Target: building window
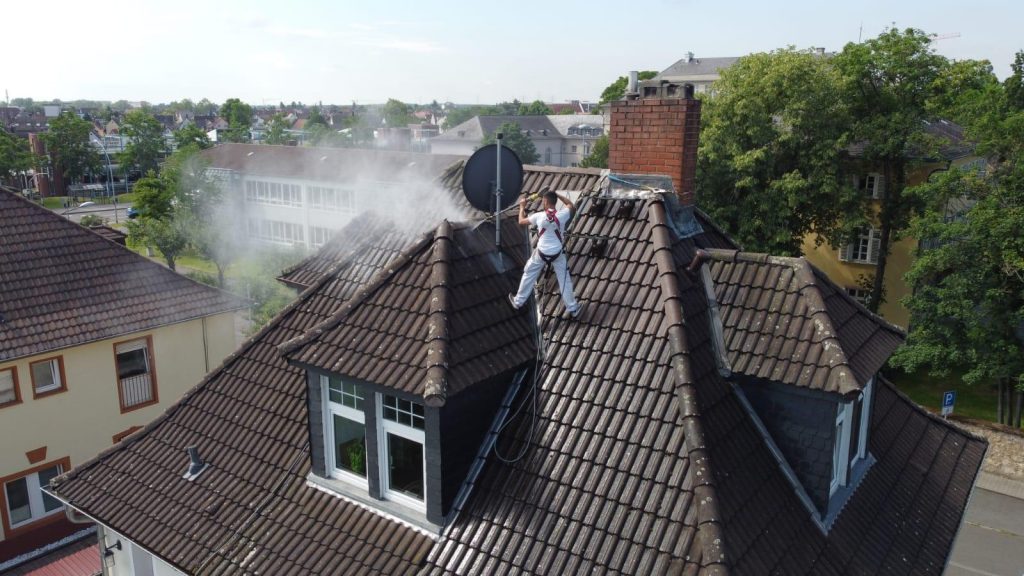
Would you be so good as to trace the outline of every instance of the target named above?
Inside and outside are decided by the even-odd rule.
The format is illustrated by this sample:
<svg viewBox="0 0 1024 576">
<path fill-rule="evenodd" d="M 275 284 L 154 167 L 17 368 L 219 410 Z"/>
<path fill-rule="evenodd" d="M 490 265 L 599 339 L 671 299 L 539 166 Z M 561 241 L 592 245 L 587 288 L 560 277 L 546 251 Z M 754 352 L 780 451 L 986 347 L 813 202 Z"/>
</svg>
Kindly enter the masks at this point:
<svg viewBox="0 0 1024 576">
<path fill-rule="evenodd" d="M 251 238 L 272 242 L 291 245 L 298 243 L 304 243 L 304 233 L 302 225 L 294 223 L 288 222 L 250 218 L 248 222 L 248 233 Z"/>
<path fill-rule="evenodd" d="M 20 403 L 20 391 L 18 383 L 16 367 L 11 367 L 7 369 L 0 370 L 0 408 Z"/>
<path fill-rule="evenodd" d="M 425 492 L 424 409 L 423 405 L 385 394 L 380 402 L 381 410 L 381 474 L 384 494 L 389 499 L 406 503 L 421 510 L 425 509 Z"/>
<path fill-rule="evenodd" d="M 845 289 L 848 295 L 852 297 L 862 303 L 866 305 L 867 301 L 870 296 L 870 290 L 861 288 L 851 288 L 849 287 Z"/>
<path fill-rule="evenodd" d="M 573 153 L 577 153 L 577 145 L 571 145 L 571 152 Z"/>
<path fill-rule="evenodd" d="M 591 150 L 591 147 L 589 143 L 585 143 L 583 148 L 584 154 L 585 155 L 589 155 Z"/>
<path fill-rule="evenodd" d="M 861 231 L 856 240 L 850 244 L 840 249 L 840 260 L 849 262 L 865 264 L 877 264 L 880 247 L 880 230 L 873 228 L 869 228 Z"/>
<path fill-rule="evenodd" d="M 552 153 L 552 149 L 548 146 L 545 150 L 544 159 L 544 163 L 547 164 L 551 164 Z"/>
<path fill-rule="evenodd" d="M 157 402 L 156 376 L 154 370 L 153 363 L 152 342 L 150 336 L 130 341 L 115 344 L 115 360 L 118 382 L 118 392 L 122 412 L 147 406 Z"/>
<path fill-rule="evenodd" d="M 58 357 L 35 362 L 30 364 L 30 369 L 33 385 L 33 396 L 38 397 L 58 393 L 66 390 L 63 361 L 62 357 Z"/>
<path fill-rule="evenodd" d="M 301 186 L 274 182 L 247 180 L 245 184 L 245 198 L 247 202 L 279 206 L 302 207 L 302 197 Z"/>
<path fill-rule="evenodd" d="M 854 177 L 854 184 L 855 188 L 865 195 L 869 196 L 874 199 L 880 199 L 884 186 L 884 181 L 879 173 L 869 173 L 864 175 L 859 175 Z"/>
<path fill-rule="evenodd" d="M 311 246 L 317 248 L 321 247 L 328 242 L 334 231 L 330 229 L 316 226 L 310 226 L 310 240 Z"/>
<path fill-rule="evenodd" d="M 325 431 L 327 467 L 332 477 L 353 481 L 366 487 L 366 468 L 367 464 L 365 419 L 364 410 L 365 399 L 360 386 L 337 379 L 321 376 L 321 385 L 327 399 L 326 406 L 328 424 Z"/>
<path fill-rule="evenodd" d="M 350 190 L 326 187 L 314 186 L 309 186 L 308 188 L 310 207 L 314 209 L 342 212 L 355 212 L 354 191 Z"/>
<path fill-rule="evenodd" d="M 870 410 L 874 379 L 871 379 L 856 399 L 838 405 L 833 449 L 832 468 L 832 478 L 830 486 L 831 495 L 841 486 L 848 485 L 854 465 L 867 456 L 867 445 L 870 420 Z"/>
<path fill-rule="evenodd" d="M 65 468 L 61 463 L 48 466 L 29 474 L 4 482 L 4 495 L 8 521 L 7 529 L 16 529 L 32 522 L 57 513 L 63 508 L 62 504 L 57 500 L 43 493 L 40 488 L 49 484 L 50 480 L 61 474 Z"/>
</svg>

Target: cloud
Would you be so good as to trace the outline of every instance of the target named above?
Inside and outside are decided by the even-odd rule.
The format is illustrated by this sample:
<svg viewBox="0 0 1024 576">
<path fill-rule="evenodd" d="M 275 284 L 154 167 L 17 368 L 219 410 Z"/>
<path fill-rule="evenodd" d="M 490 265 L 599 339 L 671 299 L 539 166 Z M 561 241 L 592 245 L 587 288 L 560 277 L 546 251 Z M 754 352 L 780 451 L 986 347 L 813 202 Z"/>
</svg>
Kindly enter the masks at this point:
<svg viewBox="0 0 1024 576">
<path fill-rule="evenodd" d="M 281 70 L 291 69 L 291 61 L 283 53 L 275 51 L 264 51 L 262 52 L 257 52 L 252 55 L 254 61 L 259 64 Z"/>
<path fill-rule="evenodd" d="M 272 35 L 283 37 L 315 39 L 325 39 L 330 37 L 330 34 L 324 30 L 316 28 L 311 28 L 293 27 L 272 25 L 264 28 L 264 31 Z"/>
</svg>

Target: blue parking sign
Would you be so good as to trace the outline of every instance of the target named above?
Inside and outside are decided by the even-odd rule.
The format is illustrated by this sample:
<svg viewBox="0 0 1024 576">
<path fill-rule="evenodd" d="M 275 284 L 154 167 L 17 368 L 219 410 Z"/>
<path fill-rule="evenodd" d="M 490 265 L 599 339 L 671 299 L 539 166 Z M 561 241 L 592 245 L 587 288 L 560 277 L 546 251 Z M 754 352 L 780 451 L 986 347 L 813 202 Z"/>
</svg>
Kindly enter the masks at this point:
<svg viewBox="0 0 1024 576">
<path fill-rule="evenodd" d="M 955 390 L 953 390 L 944 392 L 942 402 L 942 406 L 941 413 L 943 416 L 947 416 L 953 412 L 955 402 L 956 394 Z"/>
</svg>

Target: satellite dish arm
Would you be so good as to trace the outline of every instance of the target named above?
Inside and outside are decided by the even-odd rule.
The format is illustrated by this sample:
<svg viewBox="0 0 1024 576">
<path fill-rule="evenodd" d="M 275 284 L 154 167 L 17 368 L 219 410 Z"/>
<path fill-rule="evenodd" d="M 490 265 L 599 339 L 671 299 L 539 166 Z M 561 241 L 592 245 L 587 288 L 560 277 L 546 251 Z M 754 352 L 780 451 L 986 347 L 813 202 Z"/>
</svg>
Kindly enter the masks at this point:
<svg viewBox="0 0 1024 576">
<path fill-rule="evenodd" d="M 526 213 L 527 198 L 524 196 L 519 199 L 519 207 L 518 224 L 522 226 L 527 226 L 531 223 Z"/>
</svg>

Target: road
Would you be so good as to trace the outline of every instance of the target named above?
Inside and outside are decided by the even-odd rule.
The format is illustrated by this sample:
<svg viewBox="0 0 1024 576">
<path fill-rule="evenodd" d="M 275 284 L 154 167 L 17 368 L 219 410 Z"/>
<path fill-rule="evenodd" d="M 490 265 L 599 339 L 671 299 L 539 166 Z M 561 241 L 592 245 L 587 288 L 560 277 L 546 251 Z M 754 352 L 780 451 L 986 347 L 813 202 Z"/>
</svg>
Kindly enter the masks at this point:
<svg viewBox="0 0 1024 576">
<path fill-rule="evenodd" d="M 63 208 L 55 209 L 51 210 L 56 214 L 67 217 L 75 222 L 79 222 L 83 216 L 90 214 L 98 215 L 108 220 L 112 223 L 115 221 L 114 206 L 111 204 L 97 204 L 92 206 L 71 208 L 69 211 Z M 132 206 L 131 203 L 117 203 L 117 221 L 124 222 L 127 218 L 127 210 Z"/>
<path fill-rule="evenodd" d="M 1015 498 L 976 487 L 966 514 L 965 521 L 956 540 L 949 565 L 945 576 L 1024 576 L 1024 500 Z"/>
</svg>

